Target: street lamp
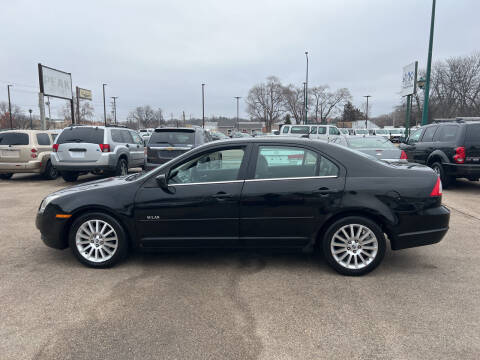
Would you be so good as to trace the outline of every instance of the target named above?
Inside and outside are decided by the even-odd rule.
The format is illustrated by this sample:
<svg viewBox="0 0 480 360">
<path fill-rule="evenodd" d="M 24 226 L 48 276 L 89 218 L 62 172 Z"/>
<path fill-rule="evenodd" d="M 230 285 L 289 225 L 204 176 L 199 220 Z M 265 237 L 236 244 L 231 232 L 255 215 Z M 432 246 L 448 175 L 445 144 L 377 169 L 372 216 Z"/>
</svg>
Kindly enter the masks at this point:
<svg viewBox="0 0 480 360">
<path fill-rule="evenodd" d="M 366 98 L 366 112 L 365 127 L 367 130 L 368 126 L 368 111 L 369 101 L 369 97 L 371 97 L 371 95 L 365 95 L 367 96 L 362 96 Z"/>
<path fill-rule="evenodd" d="M 28 110 L 30 117 L 30 126 L 32 130 L 33 128 L 32 113 L 32 109 L 30 109 Z"/>
<path fill-rule="evenodd" d="M 10 87 L 13 87 L 13 85 L 7 85 L 8 97 L 9 114 L 10 126 L 12 130 L 13 128 L 13 123 L 11 109 L 10 91 Z"/>
<path fill-rule="evenodd" d="M 435 10 L 436 0 L 432 0 L 432 10 L 431 17 L 430 32 L 429 43 L 428 56 L 427 63 L 426 78 L 424 93 L 424 105 L 422 115 L 422 125 L 426 125 L 428 123 L 429 97 L 430 80 L 431 68 L 432 54 L 433 42 L 434 28 Z"/>
<path fill-rule="evenodd" d="M 108 85 L 104 83 L 102 84 L 103 90 L 103 97 L 104 113 L 104 123 L 106 127 L 107 124 L 106 114 L 106 110 L 105 93 L 105 86 Z"/>
<path fill-rule="evenodd" d="M 233 98 L 237 99 L 236 100 L 237 109 L 236 107 L 237 112 L 236 121 L 236 127 L 238 131 L 239 129 L 239 99 L 242 97 L 237 96 Z"/>
<path fill-rule="evenodd" d="M 417 84 L 420 89 L 423 89 L 425 85 L 426 81 L 424 77 L 421 77 L 421 78 L 417 80 Z"/>
<path fill-rule="evenodd" d="M 305 91 L 305 124 L 307 124 L 308 120 L 308 68 L 309 62 L 308 55 L 308 51 L 305 51 L 306 61 L 306 72 Z"/>
<path fill-rule="evenodd" d="M 205 128 L 205 108 L 204 91 L 205 83 L 200 84 L 202 85 L 202 128 Z"/>
</svg>

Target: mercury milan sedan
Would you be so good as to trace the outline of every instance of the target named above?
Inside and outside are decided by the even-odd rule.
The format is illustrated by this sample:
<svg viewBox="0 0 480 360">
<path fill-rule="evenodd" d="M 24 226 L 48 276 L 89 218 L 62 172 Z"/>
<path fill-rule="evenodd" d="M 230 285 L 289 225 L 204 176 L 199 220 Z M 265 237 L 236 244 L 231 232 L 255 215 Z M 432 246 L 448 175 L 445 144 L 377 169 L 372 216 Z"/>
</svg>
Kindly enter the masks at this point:
<svg viewBox="0 0 480 360">
<path fill-rule="evenodd" d="M 88 266 L 100 268 L 115 265 L 133 250 L 176 250 L 195 248 L 271 248 L 290 251 L 307 251 L 322 250 L 327 263 L 344 275 L 362 275 L 374 269 L 383 259 L 388 241 L 393 250 L 438 243 L 448 231 L 449 210 L 441 204 L 442 187 L 438 175 L 428 167 L 416 164 L 388 163 L 338 145 L 298 138 L 243 138 L 234 140 L 212 142 L 189 151 L 150 172 L 100 180 L 64 189 L 48 196 L 40 203 L 36 223 L 46 245 L 60 249 L 70 247 L 78 260 Z"/>
</svg>

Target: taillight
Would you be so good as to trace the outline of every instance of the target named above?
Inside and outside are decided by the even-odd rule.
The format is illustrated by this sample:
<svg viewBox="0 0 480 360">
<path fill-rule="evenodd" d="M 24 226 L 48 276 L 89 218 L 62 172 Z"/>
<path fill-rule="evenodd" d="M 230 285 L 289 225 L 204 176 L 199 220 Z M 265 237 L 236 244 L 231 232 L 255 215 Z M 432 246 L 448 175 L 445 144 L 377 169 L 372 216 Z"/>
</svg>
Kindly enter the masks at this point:
<svg viewBox="0 0 480 360">
<path fill-rule="evenodd" d="M 102 152 L 110 152 L 110 145 L 108 144 L 99 144 L 99 146 Z"/>
<path fill-rule="evenodd" d="M 440 178 L 441 177 L 438 177 L 434 187 L 430 195 L 432 197 L 441 196 L 442 194 L 442 184 Z"/>
<path fill-rule="evenodd" d="M 405 151 L 403 150 L 402 149 L 400 159 L 407 160 L 408 158 L 408 157 Z"/>
<path fill-rule="evenodd" d="M 465 161 L 466 156 L 466 152 L 464 147 L 458 147 L 455 149 L 456 153 L 453 158 L 456 163 L 463 164 Z"/>
<path fill-rule="evenodd" d="M 59 144 L 53 144 L 52 149 L 53 147 L 53 152 L 57 152 L 59 147 Z"/>
<path fill-rule="evenodd" d="M 31 150 L 31 157 L 33 158 L 37 158 L 37 149 L 33 148 Z"/>
</svg>

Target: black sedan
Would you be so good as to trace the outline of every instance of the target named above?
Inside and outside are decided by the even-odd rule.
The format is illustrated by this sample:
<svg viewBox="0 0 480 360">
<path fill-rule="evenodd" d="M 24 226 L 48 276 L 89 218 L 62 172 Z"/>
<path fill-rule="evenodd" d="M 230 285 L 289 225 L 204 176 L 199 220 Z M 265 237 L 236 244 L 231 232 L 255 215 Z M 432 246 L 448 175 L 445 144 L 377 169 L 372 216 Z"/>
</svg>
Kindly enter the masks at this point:
<svg viewBox="0 0 480 360">
<path fill-rule="evenodd" d="M 415 164 L 387 164 L 341 146 L 297 138 L 251 138 L 213 142 L 194 149 L 150 172 L 100 180 L 61 190 L 46 197 L 39 207 L 36 223 L 46 245 L 60 249 L 70 247 L 81 262 L 91 267 L 106 267 L 115 264 L 133 250 L 177 250 L 189 248 L 271 248 L 287 250 L 313 251 L 318 248 L 323 249 L 326 260 L 338 272 L 348 275 L 361 275 L 374 269 L 384 257 L 387 241 L 394 250 L 436 243 L 442 239 L 448 230 L 449 210 L 441 205 L 441 181 L 430 168 Z"/>
</svg>

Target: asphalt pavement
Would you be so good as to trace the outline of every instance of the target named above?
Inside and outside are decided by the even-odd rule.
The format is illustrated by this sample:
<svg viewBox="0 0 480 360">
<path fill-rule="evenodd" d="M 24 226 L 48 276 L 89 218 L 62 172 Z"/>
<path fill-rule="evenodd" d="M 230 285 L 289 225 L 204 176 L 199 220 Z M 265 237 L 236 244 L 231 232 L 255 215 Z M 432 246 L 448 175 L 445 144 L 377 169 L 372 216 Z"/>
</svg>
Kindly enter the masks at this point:
<svg viewBox="0 0 480 360">
<path fill-rule="evenodd" d="M 0 359 L 338 359 L 478 359 L 480 352 L 480 183 L 461 181 L 453 189 L 444 191 L 444 202 L 452 210 L 450 230 L 443 241 L 435 245 L 393 252 L 388 250 L 382 265 L 369 275 L 360 278 L 344 277 L 332 271 L 318 255 L 291 254 L 245 251 L 194 252 L 167 254 L 134 254 L 123 263 L 111 269 L 97 270 L 86 268 L 76 261 L 69 250 L 59 251 L 44 246 L 33 221 L 42 197 L 67 185 L 62 179 L 46 181 L 34 175 L 15 175 L 10 181 L 0 181 Z"/>
</svg>

